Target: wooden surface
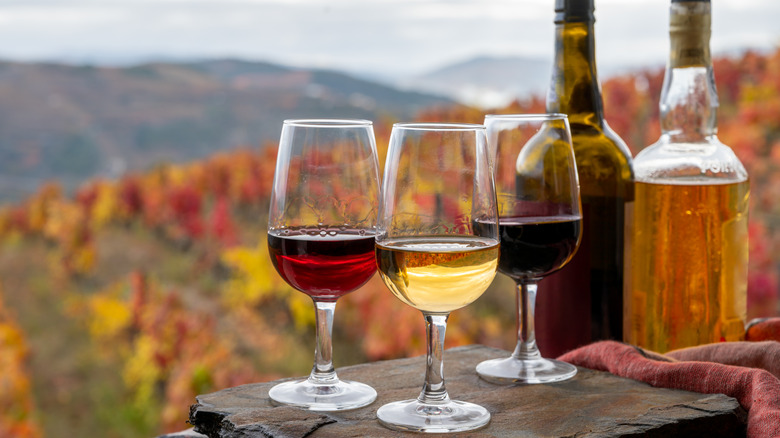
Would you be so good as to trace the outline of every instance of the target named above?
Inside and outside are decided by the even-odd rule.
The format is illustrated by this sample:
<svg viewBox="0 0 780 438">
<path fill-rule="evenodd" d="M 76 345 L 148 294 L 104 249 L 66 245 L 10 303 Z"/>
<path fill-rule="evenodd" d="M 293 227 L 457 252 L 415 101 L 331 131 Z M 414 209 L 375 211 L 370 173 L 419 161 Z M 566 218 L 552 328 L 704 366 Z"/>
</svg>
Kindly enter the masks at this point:
<svg viewBox="0 0 780 438">
<path fill-rule="evenodd" d="M 745 436 L 745 414 L 735 399 L 719 394 L 711 395 L 651 387 L 643 383 L 580 367 L 574 379 L 556 384 L 501 386 L 482 381 L 475 373 L 474 368 L 481 360 L 508 356 L 509 352 L 481 346 L 466 346 L 445 351 L 445 377 L 451 398 L 477 403 L 487 408 L 493 416 L 487 428 L 465 434 L 471 437 L 619 437 L 632 436 L 655 437 L 736 437 Z M 375 413 L 379 407 L 387 402 L 415 398 L 420 392 L 424 377 L 424 357 L 411 358 L 365 364 L 338 369 L 340 378 L 360 381 L 371 385 L 378 391 L 378 399 L 371 406 L 351 411 L 333 413 L 313 412 L 285 406 L 274 406 L 267 397 L 268 390 L 280 381 L 245 385 L 199 396 L 190 411 L 190 421 L 197 431 L 213 438 L 262 437 L 287 438 L 310 437 L 391 437 L 410 435 L 386 429 L 377 422 Z"/>
</svg>

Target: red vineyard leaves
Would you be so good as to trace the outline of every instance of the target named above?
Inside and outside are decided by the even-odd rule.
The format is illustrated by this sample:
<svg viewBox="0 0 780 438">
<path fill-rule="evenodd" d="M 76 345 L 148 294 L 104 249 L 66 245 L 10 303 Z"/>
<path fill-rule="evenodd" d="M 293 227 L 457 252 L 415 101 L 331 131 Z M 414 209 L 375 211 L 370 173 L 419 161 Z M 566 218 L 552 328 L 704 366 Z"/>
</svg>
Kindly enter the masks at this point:
<svg viewBox="0 0 780 438">
<path fill-rule="evenodd" d="M 237 244 L 238 241 L 236 225 L 232 218 L 229 201 L 224 197 L 218 197 L 213 208 L 210 224 L 211 228 L 211 234 L 216 237 L 223 247 L 229 247 Z"/>
<path fill-rule="evenodd" d="M 133 175 L 129 175 L 122 178 L 118 183 L 118 213 L 120 217 L 126 220 L 141 216 L 143 212 L 144 201 L 143 196 L 143 188 L 138 177 Z"/>
<path fill-rule="evenodd" d="M 237 244 L 237 229 L 231 214 L 238 208 L 266 208 L 274 171 L 276 147 L 271 144 L 257 150 L 241 149 L 231 153 L 219 154 L 203 162 L 190 165 L 162 165 L 146 173 L 126 175 L 116 182 L 98 180 L 85 183 L 70 200 L 64 196 L 60 187 L 54 183 L 47 184 L 26 201 L 16 206 L 5 206 L 0 213 L 0 238 L 16 235 L 22 237 L 43 236 L 58 247 L 59 254 L 55 259 L 53 270 L 66 275 L 85 275 L 91 273 L 94 266 L 95 250 L 92 239 L 95 231 L 107 226 L 138 223 L 157 231 L 158 235 L 179 247 L 185 248 L 202 239 L 214 239 L 221 247 Z"/>
</svg>

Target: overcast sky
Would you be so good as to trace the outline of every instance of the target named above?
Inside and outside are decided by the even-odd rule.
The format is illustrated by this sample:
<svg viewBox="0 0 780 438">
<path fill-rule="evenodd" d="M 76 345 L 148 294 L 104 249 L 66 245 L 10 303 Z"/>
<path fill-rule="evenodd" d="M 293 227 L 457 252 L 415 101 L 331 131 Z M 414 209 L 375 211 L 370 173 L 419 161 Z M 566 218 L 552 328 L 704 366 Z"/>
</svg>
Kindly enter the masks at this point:
<svg viewBox="0 0 780 438">
<path fill-rule="evenodd" d="M 350 71 L 390 75 L 412 75 L 479 55 L 502 56 L 522 55 L 546 57 L 552 56 L 554 0 L 15 0 L 0 0 L 0 58 L 19 60 L 61 60 L 103 62 L 123 62 L 154 59 L 178 59 L 232 57 L 273 61 L 291 65 L 328 67 Z M 662 64 L 667 56 L 668 0 L 596 0 L 597 61 L 605 66 Z M 780 0 L 713 0 L 713 49 L 716 53 L 749 47 L 768 49 L 780 44 Z"/>
</svg>

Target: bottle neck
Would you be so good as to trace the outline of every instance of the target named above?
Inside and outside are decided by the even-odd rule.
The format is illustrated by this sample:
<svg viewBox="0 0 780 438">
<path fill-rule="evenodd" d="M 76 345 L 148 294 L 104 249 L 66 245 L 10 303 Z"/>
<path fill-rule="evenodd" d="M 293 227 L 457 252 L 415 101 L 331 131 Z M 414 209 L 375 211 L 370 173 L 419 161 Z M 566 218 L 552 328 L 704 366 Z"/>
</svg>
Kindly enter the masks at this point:
<svg viewBox="0 0 780 438">
<path fill-rule="evenodd" d="M 555 35 L 555 61 L 550 88 L 547 97 L 547 111 L 567 114 L 571 124 L 585 124 L 599 127 L 603 127 L 603 103 L 600 86 L 597 77 L 595 55 L 594 23 L 593 19 L 575 22 L 562 21 L 556 22 Z"/>
<path fill-rule="evenodd" d="M 671 143 L 697 143 L 706 142 L 717 133 L 717 110 L 719 106 L 710 53 L 709 44 L 711 29 L 710 3 L 703 1 L 672 2 L 670 10 L 670 52 L 660 102 L 660 118 L 662 134 Z"/>
</svg>

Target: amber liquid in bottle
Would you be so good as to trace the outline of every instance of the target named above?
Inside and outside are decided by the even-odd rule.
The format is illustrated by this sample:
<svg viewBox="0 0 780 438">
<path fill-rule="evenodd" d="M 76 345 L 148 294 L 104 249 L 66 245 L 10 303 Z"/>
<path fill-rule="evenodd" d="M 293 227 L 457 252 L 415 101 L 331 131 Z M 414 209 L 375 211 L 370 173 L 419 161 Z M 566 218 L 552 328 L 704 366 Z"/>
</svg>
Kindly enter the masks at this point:
<svg viewBox="0 0 780 438">
<path fill-rule="evenodd" d="M 637 183 L 634 216 L 627 247 L 628 263 L 625 292 L 625 341 L 658 352 L 722 341 L 742 340 L 746 315 L 749 182 L 745 169 L 731 150 L 717 139 L 716 118 L 718 103 L 709 51 L 710 25 L 710 4 L 708 0 L 673 1 L 671 5 L 670 26 L 671 52 L 660 103 L 662 135 L 659 141 L 640 152 L 634 162 Z"/>
<path fill-rule="evenodd" d="M 626 331 L 628 341 L 652 350 L 661 352 L 704 343 L 740 340 L 744 333 L 748 244 L 747 235 L 747 211 L 749 183 L 745 181 L 725 184 L 664 184 L 636 182 L 635 228 L 632 253 L 631 293 L 626 300 L 630 312 L 627 319 L 630 323 Z"/>
<path fill-rule="evenodd" d="M 544 357 L 555 357 L 569 350 L 596 340 L 609 339 L 622 340 L 623 320 L 623 306 L 624 228 L 626 207 L 631 205 L 633 198 L 631 155 L 624 142 L 610 129 L 604 117 L 602 96 L 596 73 L 593 4 L 592 0 L 556 0 L 556 53 L 551 85 L 547 100 L 547 111 L 568 114 L 581 189 L 583 232 L 580 248 L 568 266 L 540 281 L 536 308 L 537 342 Z"/>
</svg>

